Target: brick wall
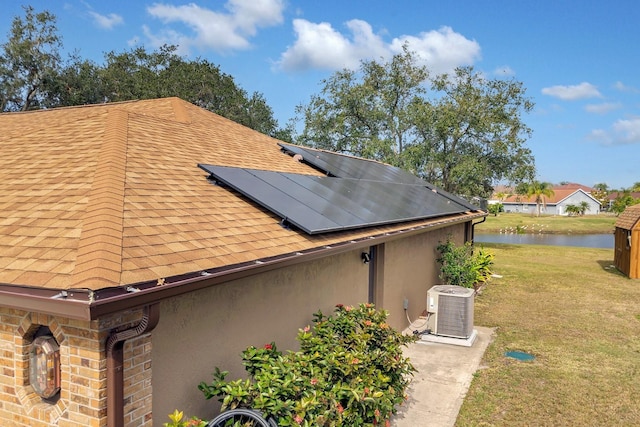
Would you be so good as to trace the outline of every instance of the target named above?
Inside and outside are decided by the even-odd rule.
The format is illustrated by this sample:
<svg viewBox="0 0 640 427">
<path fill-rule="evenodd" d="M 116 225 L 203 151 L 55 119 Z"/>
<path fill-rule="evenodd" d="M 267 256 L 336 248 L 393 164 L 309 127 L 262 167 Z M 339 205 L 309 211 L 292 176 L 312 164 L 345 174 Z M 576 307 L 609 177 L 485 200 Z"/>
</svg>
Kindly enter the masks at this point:
<svg viewBox="0 0 640 427">
<path fill-rule="evenodd" d="M 138 311 L 133 311 L 91 322 L 57 317 L 0 307 L 0 425 L 22 427 L 58 426 L 63 427 L 106 427 L 107 372 L 104 345 L 110 331 L 115 328 L 125 328 L 137 324 L 142 314 Z M 124 349 L 125 364 L 124 369 L 125 386 L 124 393 L 125 426 L 130 427 L 151 426 L 151 344 L 150 333 L 126 342 Z M 61 360 L 61 389 L 58 399 L 46 402 L 36 394 L 29 383 L 29 351 L 33 336 L 40 326 L 47 326 L 60 346 Z"/>
</svg>

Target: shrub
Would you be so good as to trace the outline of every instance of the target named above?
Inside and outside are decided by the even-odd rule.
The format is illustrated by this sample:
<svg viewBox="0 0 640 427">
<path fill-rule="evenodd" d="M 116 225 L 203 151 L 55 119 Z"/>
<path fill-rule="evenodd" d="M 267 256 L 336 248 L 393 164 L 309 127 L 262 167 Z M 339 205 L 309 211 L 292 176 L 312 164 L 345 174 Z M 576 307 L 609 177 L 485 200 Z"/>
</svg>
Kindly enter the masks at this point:
<svg viewBox="0 0 640 427">
<path fill-rule="evenodd" d="M 172 422 L 163 424 L 164 427 L 206 427 L 207 423 L 199 418 L 195 417 L 185 420 L 183 420 L 184 413 L 176 409 L 173 413 L 168 415 L 171 421 Z"/>
<path fill-rule="evenodd" d="M 502 203 L 495 203 L 493 204 L 489 204 L 488 207 L 488 212 L 493 215 L 497 217 L 498 213 L 504 212 L 504 207 Z"/>
<path fill-rule="evenodd" d="M 461 286 L 469 288 L 476 288 L 481 284 L 487 281 L 491 274 L 491 267 L 493 264 L 493 255 L 481 248 L 474 252 L 473 246 L 470 242 L 466 242 L 463 246 L 458 246 L 448 238 L 445 243 L 441 243 L 436 247 L 441 256 L 436 260 L 441 266 L 440 280 L 443 280 L 444 284 Z"/>
<path fill-rule="evenodd" d="M 387 312 L 376 310 L 372 304 L 362 304 L 357 307 L 338 305 L 333 314 L 327 317 L 320 312 L 314 314 L 313 327 L 308 326 L 298 332 L 300 351 L 281 353 L 273 342 L 261 348 L 250 347 L 242 353 L 243 363 L 251 379 L 226 381 L 227 372 L 216 369 L 211 384 L 203 382 L 198 386 L 207 399 L 217 397 L 222 403 L 222 410 L 240 407 L 253 408 L 277 419 L 279 426 L 372 426 L 388 424 L 390 416 L 396 412 L 396 406 L 404 401 L 406 388 L 415 369 L 403 355 L 401 347 L 415 340 L 415 336 L 405 336 L 392 329 L 386 322 Z"/>
</svg>

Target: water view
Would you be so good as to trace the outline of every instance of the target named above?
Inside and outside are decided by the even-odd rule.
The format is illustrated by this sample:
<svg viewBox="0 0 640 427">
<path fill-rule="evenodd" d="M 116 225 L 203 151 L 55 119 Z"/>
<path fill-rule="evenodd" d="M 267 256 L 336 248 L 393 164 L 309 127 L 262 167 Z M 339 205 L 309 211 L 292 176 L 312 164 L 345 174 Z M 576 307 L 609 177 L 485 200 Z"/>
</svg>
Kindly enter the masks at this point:
<svg viewBox="0 0 640 427">
<path fill-rule="evenodd" d="M 614 236 L 612 233 L 604 234 L 591 234 L 575 235 L 553 234 L 494 234 L 488 233 L 486 234 L 476 233 L 474 237 L 474 241 L 480 243 L 531 244 L 561 246 L 572 246 L 598 248 L 614 249 Z"/>
</svg>

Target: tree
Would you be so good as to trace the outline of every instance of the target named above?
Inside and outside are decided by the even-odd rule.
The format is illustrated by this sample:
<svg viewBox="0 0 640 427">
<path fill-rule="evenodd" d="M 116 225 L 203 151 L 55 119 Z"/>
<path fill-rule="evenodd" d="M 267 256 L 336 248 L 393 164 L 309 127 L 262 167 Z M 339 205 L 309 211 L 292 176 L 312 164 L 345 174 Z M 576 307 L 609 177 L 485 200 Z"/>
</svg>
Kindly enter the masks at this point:
<svg viewBox="0 0 640 427">
<path fill-rule="evenodd" d="M 418 131 L 422 137 L 421 146 L 426 148 L 421 157 L 428 162 L 421 167 L 420 175 L 429 181 L 440 184 L 444 189 L 457 194 L 478 195 L 486 198 L 491 192 L 494 183 L 504 179 L 514 182 L 521 182 L 531 178 L 534 173 L 534 161 L 531 152 L 524 144 L 531 131 L 521 120 L 521 113 L 532 111 L 533 103 L 525 95 L 525 90 L 520 82 L 495 79 L 489 80 L 469 67 L 457 68 L 454 74 L 438 76 L 433 82 L 433 87 L 439 94 L 431 106 L 429 112 L 418 120 Z"/>
<path fill-rule="evenodd" d="M 495 215 L 493 216 L 497 216 L 499 213 L 504 212 L 504 207 L 502 203 L 493 203 L 488 205 L 488 211 L 489 213 Z"/>
<path fill-rule="evenodd" d="M 630 192 L 631 191 L 625 191 L 619 193 L 616 198 L 613 202 L 611 207 L 611 211 L 618 215 L 624 211 L 626 207 L 634 205 L 640 203 L 640 199 L 634 199 Z"/>
<path fill-rule="evenodd" d="M 57 35 L 56 16 L 46 11 L 37 14 L 31 6 L 26 6 L 24 18 L 14 17 L 7 43 L 1 44 L 0 61 L 0 111 L 13 111 L 142 99 L 176 96 L 256 130 L 272 136 L 278 135 L 291 139 L 291 127 L 279 129 L 272 110 L 261 93 L 255 92 L 250 95 L 236 84 L 233 77 L 220 71 L 219 67 L 200 59 L 188 61 L 176 55 L 177 46 L 166 45 L 155 51 L 148 52 L 142 46 L 120 53 L 110 52 L 105 55 L 104 66 L 81 58 L 77 52 L 71 55 L 65 64 L 60 58 L 61 38 Z"/>
<path fill-rule="evenodd" d="M 590 210 L 589 203 L 585 201 L 583 201 L 578 205 L 579 213 L 581 216 L 585 215 L 586 212 Z"/>
<path fill-rule="evenodd" d="M 608 196 L 610 192 L 608 185 L 605 183 L 599 183 L 594 185 L 594 191 L 590 194 L 597 200 L 598 200 L 603 208 L 608 208 L 609 201 L 608 200 Z"/>
<path fill-rule="evenodd" d="M 138 99 L 151 99 L 175 96 L 266 134 L 273 135 L 278 131 L 278 124 L 263 95 L 256 91 L 250 96 L 234 82 L 233 77 L 222 72 L 218 67 L 205 60 L 200 59 L 188 61 L 177 55 L 175 46 L 165 45 L 155 51 L 149 52 L 139 47 L 120 53 L 112 51 L 105 55 L 105 66 L 99 67 L 90 62 L 74 57 L 68 66 L 64 68 L 58 81 L 57 91 L 60 105 L 75 105 L 100 102 L 114 102 Z"/>
<path fill-rule="evenodd" d="M 304 121 L 304 131 L 296 137 L 296 142 L 324 149 L 366 157 L 399 166 L 451 192 L 462 195 L 487 197 L 491 194 L 494 182 L 505 179 L 517 182 L 530 178 L 534 172 L 534 163 L 530 150 L 523 145 L 531 130 L 521 121 L 521 114 L 532 110 L 533 104 L 527 97 L 521 83 L 513 81 L 488 80 L 471 68 L 458 68 L 453 75 L 442 75 L 431 79 L 428 68 L 418 65 L 416 56 L 405 47 L 404 51 L 387 62 L 363 61 L 358 71 L 342 70 L 323 82 L 321 93 L 312 97 L 310 104 L 297 107 L 297 116 Z M 429 83 L 434 94 L 433 101 L 427 98 Z"/>
<path fill-rule="evenodd" d="M 414 55 L 405 47 L 403 53 L 396 55 L 387 63 L 379 63 L 375 61 L 362 61 L 359 72 L 345 69 L 322 81 L 324 86 L 320 95 L 313 96 L 309 104 L 297 106 L 296 113 L 304 119 L 304 131 L 296 137 L 296 141 L 302 144 L 377 160 L 396 165 L 401 165 L 404 152 L 410 145 L 415 143 L 414 128 L 415 109 L 421 104 L 428 75 L 427 68 L 417 65 Z"/>
<path fill-rule="evenodd" d="M 8 35 L 8 40 L 3 45 L 0 54 L 0 111 L 24 111 L 46 106 L 49 95 L 46 90 L 50 81 L 56 78 L 60 65 L 60 58 L 59 49 L 61 45 L 61 40 L 57 33 L 56 17 L 47 11 L 36 13 L 32 6 L 24 6 L 25 18 L 15 17 Z"/>
<path fill-rule="evenodd" d="M 534 180 L 528 184 L 526 193 L 527 197 L 534 197 L 536 205 L 536 216 L 540 216 L 540 206 L 546 207 L 546 197 L 552 197 L 554 194 L 551 183 L 545 182 L 541 182 Z"/>
<path fill-rule="evenodd" d="M 570 216 L 575 215 L 579 215 L 580 213 L 580 207 L 576 205 L 572 204 L 569 204 L 565 206 L 565 210 L 568 215 Z"/>
</svg>

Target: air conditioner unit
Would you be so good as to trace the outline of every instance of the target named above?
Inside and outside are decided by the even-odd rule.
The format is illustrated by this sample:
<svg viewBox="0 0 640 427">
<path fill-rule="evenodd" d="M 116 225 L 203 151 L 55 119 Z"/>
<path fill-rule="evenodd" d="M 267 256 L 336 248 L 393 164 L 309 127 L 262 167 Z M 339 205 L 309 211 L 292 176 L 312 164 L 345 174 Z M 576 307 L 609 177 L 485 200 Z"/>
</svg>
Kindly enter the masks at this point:
<svg viewBox="0 0 640 427">
<path fill-rule="evenodd" d="M 475 290 L 459 286 L 447 285 L 437 285 L 429 289 L 427 295 L 427 311 L 432 314 L 429 319 L 429 327 L 434 335 L 439 335 L 467 339 L 473 334 L 474 310 L 474 296 Z"/>
</svg>

